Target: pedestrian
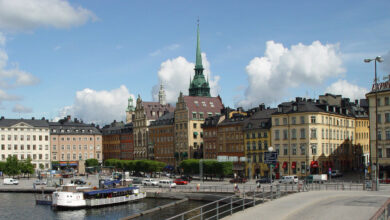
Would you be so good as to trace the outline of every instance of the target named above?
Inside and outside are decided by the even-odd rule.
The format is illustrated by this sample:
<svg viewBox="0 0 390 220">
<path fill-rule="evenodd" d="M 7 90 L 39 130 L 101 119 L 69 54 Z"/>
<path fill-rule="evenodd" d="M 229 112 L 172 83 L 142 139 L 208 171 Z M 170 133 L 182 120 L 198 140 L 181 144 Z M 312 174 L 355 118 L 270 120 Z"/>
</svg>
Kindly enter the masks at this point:
<svg viewBox="0 0 390 220">
<path fill-rule="evenodd" d="M 88 176 L 89 174 L 87 173 L 86 175 L 88 180 Z"/>
<path fill-rule="evenodd" d="M 198 192 L 200 188 L 200 184 L 198 182 L 197 186 L 197 190 Z"/>
</svg>

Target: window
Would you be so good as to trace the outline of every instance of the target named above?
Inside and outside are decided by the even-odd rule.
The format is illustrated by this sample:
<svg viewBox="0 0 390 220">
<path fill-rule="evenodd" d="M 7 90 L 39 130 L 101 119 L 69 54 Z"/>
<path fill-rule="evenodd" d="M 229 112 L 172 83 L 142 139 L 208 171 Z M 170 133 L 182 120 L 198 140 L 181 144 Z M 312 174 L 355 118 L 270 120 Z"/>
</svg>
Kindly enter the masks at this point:
<svg viewBox="0 0 390 220">
<path fill-rule="evenodd" d="M 268 149 L 268 142 L 266 141 L 264 141 L 264 149 Z"/>
<path fill-rule="evenodd" d="M 385 123 L 390 123 L 390 113 L 385 113 Z"/>
<path fill-rule="evenodd" d="M 280 150 L 280 145 L 278 144 L 275 145 L 275 150 L 279 156 Z"/>
<path fill-rule="evenodd" d="M 317 144 L 311 144 L 312 155 L 317 155 Z"/>
<path fill-rule="evenodd" d="M 381 114 L 379 114 L 378 113 L 377 118 L 379 124 L 382 123 L 381 120 L 382 122 L 381 118 Z"/>
<path fill-rule="evenodd" d="M 258 150 L 261 150 L 262 149 L 262 145 L 261 141 L 258 141 Z"/>
<path fill-rule="evenodd" d="M 386 148 L 386 157 L 389 158 L 390 158 L 390 148 Z"/>
<path fill-rule="evenodd" d="M 386 140 L 390 140 L 390 130 L 386 130 Z"/>
<path fill-rule="evenodd" d="M 248 140 L 247 145 L 247 151 L 251 150 L 250 149 L 250 142 Z"/>
<path fill-rule="evenodd" d="M 385 105 L 390 105 L 389 98 L 390 97 L 385 97 Z"/>
<path fill-rule="evenodd" d="M 279 118 L 276 118 L 275 121 L 275 125 L 278 126 L 279 124 Z"/>
<path fill-rule="evenodd" d="M 292 144 L 292 155 L 296 155 L 297 153 L 297 149 L 296 144 Z"/>
<path fill-rule="evenodd" d="M 196 112 L 193 112 L 192 115 L 193 119 L 194 119 L 198 118 L 195 116 L 197 116 Z"/>
<path fill-rule="evenodd" d="M 296 139 L 296 129 L 292 129 L 292 139 Z"/>
<path fill-rule="evenodd" d="M 325 137 L 325 133 L 324 135 L 325 131 L 326 130 L 322 129 L 322 139 L 326 138 Z"/>
<path fill-rule="evenodd" d="M 306 153 L 306 148 L 305 144 L 301 144 L 300 147 L 301 155 L 305 155 Z"/>
<path fill-rule="evenodd" d="M 305 117 L 304 116 L 300 116 L 300 123 L 303 124 L 305 123 Z"/>
<path fill-rule="evenodd" d="M 378 140 L 382 140 L 381 135 L 381 130 L 378 130 Z"/>
<path fill-rule="evenodd" d="M 301 173 L 304 174 L 305 174 L 305 168 L 306 170 L 305 164 L 306 166 L 305 162 L 302 161 L 301 164 Z"/>
<path fill-rule="evenodd" d="M 279 140 L 280 139 L 279 130 L 275 130 L 275 140 Z"/>
<path fill-rule="evenodd" d="M 200 119 L 204 119 L 204 115 L 203 112 L 201 112 L 199 113 Z"/>
<path fill-rule="evenodd" d="M 378 157 L 381 158 L 382 158 L 383 154 L 382 153 L 382 148 L 378 148 Z"/>
<path fill-rule="evenodd" d="M 288 145 L 283 145 L 283 153 L 284 155 L 288 155 Z"/>
<path fill-rule="evenodd" d="M 316 132 L 316 128 L 312 128 L 311 130 L 310 137 L 312 139 L 316 139 L 317 137 Z"/>
<path fill-rule="evenodd" d="M 296 124 L 296 117 L 292 117 L 292 124 Z"/>
<path fill-rule="evenodd" d="M 300 130 L 300 137 L 301 139 L 305 139 L 306 138 L 305 135 L 305 130 L 306 129 L 302 128 Z"/>
<path fill-rule="evenodd" d="M 283 125 L 287 125 L 288 123 L 288 122 L 287 118 L 283 118 Z"/>
<path fill-rule="evenodd" d="M 198 108 L 199 104 L 198 101 L 194 101 L 194 103 Z"/>
<path fill-rule="evenodd" d="M 193 123 L 193 128 L 197 128 L 197 123 Z"/>
<path fill-rule="evenodd" d="M 381 106 L 381 99 L 379 98 L 378 97 L 377 102 L 378 104 L 376 105 Z"/>
<path fill-rule="evenodd" d="M 314 124 L 316 123 L 316 116 L 311 116 L 311 123 Z"/>
<path fill-rule="evenodd" d="M 256 150 L 256 142 L 254 140 L 252 143 L 252 149 L 255 150 Z"/>
<path fill-rule="evenodd" d="M 283 138 L 284 140 L 288 139 L 288 131 L 289 130 L 285 129 L 283 131 Z"/>
</svg>

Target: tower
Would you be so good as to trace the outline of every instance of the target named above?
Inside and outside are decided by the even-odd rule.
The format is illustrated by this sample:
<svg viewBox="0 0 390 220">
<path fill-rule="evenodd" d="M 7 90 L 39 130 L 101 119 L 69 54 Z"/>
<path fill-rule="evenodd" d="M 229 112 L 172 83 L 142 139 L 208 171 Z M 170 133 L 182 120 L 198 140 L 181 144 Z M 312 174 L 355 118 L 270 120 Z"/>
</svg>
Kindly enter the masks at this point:
<svg viewBox="0 0 390 220">
<path fill-rule="evenodd" d="M 190 80 L 189 96 L 203 96 L 210 97 L 210 87 L 208 81 L 206 81 L 204 74 L 203 76 L 203 71 L 204 69 L 202 64 L 202 60 L 200 46 L 199 27 L 199 23 L 198 21 L 197 30 L 197 37 L 196 58 L 196 62 L 194 70 L 195 70 L 195 75 L 192 81 Z"/>
<path fill-rule="evenodd" d="M 166 96 L 165 91 L 163 87 L 163 86 L 162 82 L 160 85 L 159 96 L 159 103 L 162 105 L 166 105 Z"/>
<path fill-rule="evenodd" d="M 133 98 L 130 96 L 128 99 L 128 106 L 126 110 L 126 123 L 130 123 L 133 122 L 134 112 L 135 114 L 135 109 L 133 103 Z"/>
</svg>

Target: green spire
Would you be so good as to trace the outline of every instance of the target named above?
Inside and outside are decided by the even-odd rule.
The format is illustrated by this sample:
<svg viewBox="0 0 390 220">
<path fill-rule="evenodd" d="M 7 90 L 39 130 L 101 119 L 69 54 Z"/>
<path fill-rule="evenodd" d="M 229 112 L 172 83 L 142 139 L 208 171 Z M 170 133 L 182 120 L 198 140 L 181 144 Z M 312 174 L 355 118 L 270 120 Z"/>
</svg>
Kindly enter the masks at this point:
<svg viewBox="0 0 390 220">
<path fill-rule="evenodd" d="M 202 60 L 200 46 L 199 28 L 199 20 L 198 18 L 197 33 L 197 40 L 196 57 L 196 62 L 195 69 L 201 69 L 203 70 Z"/>
</svg>

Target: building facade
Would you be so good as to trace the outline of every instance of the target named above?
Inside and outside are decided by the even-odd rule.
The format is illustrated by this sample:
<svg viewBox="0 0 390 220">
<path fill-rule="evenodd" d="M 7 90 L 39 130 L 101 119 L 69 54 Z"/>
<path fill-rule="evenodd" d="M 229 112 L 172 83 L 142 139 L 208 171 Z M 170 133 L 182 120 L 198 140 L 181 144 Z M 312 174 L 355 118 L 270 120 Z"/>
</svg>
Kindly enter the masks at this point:
<svg viewBox="0 0 390 220">
<path fill-rule="evenodd" d="M 384 179 L 389 178 L 390 174 L 390 127 L 389 129 L 390 121 L 390 81 L 386 81 L 378 84 L 377 93 L 377 114 L 376 111 L 376 107 L 375 88 L 373 87 L 372 91 L 366 94 L 369 104 L 370 143 L 371 159 L 373 165 L 379 163 L 379 178 Z M 375 171 L 376 170 L 372 169 L 372 175 L 375 176 Z M 377 136 L 376 133 L 376 128 L 377 130 Z"/>
<path fill-rule="evenodd" d="M 166 163 L 168 165 L 173 167 L 176 165 L 175 162 L 174 152 L 175 148 L 174 141 L 174 112 L 169 112 L 164 115 L 155 121 L 151 122 L 151 124 L 149 128 L 150 140 L 153 146 L 153 156 L 155 160 Z"/>
<path fill-rule="evenodd" d="M 5 161 L 10 156 L 16 155 L 19 160 L 25 160 L 30 157 L 33 165 L 35 169 L 51 169 L 50 156 L 50 138 L 49 125 L 48 121 L 43 118 L 39 121 L 34 118 L 30 119 L 7 119 L 1 116 L 0 121 L 0 161 Z"/>
<path fill-rule="evenodd" d="M 60 166 L 74 167 L 78 167 L 80 163 L 88 159 L 96 159 L 101 163 L 103 158 L 102 151 L 103 153 L 102 144 L 102 135 L 99 129 L 92 124 L 86 124 L 76 119 L 76 118 L 72 121 L 69 115 L 67 117 L 56 122 L 49 122 L 50 134 L 51 161 L 60 161 Z"/>
<path fill-rule="evenodd" d="M 271 138 L 272 114 L 276 112 L 276 109 L 265 109 L 265 105 L 261 105 L 257 108 L 255 108 L 255 112 L 246 120 L 243 126 L 244 137 L 245 155 L 247 159 L 246 170 L 246 176 L 253 178 L 258 178 L 262 176 L 269 176 L 269 169 L 268 165 L 264 163 L 264 152 L 268 152 L 268 149 L 271 145 Z"/>
<path fill-rule="evenodd" d="M 201 126 L 203 130 L 204 136 L 203 134 L 204 150 L 203 148 L 204 159 L 217 159 L 218 151 L 217 147 L 218 145 L 218 140 L 217 136 L 218 130 L 218 125 L 225 119 L 225 115 L 217 115 L 206 118 L 204 122 Z"/>
<path fill-rule="evenodd" d="M 341 96 L 335 96 L 331 94 L 325 94 L 325 96 L 320 96 L 320 100 L 303 99 L 298 97 L 295 101 L 280 104 L 277 111 L 272 116 L 272 143 L 279 156 L 276 172 L 282 175 L 295 175 L 304 176 L 309 174 L 328 173 L 329 170 L 335 169 L 343 171 L 348 171 L 361 166 L 361 162 L 362 155 L 355 155 L 356 151 L 356 142 L 355 135 L 356 129 L 355 116 L 351 107 L 354 104 L 349 102 L 349 99 L 342 99 Z M 355 163 L 357 167 L 353 167 Z"/>
<path fill-rule="evenodd" d="M 165 97 L 165 93 L 161 85 L 159 95 L 159 102 L 144 102 L 139 95 L 136 102 L 134 121 L 133 124 L 134 146 L 134 159 L 152 159 L 153 155 L 153 147 L 149 139 L 149 127 L 152 121 L 156 120 L 163 115 L 168 112 L 174 112 L 174 108 L 170 104 L 166 104 Z"/>
<path fill-rule="evenodd" d="M 102 130 L 103 146 L 103 160 L 111 159 L 130 160 L 134 159 L 133 134 L 133 130 L 132 123 L 126 124 L 122 122 L 117 122 L 115 121 L 109 125 L 105 126 Z"/>
</svg>

